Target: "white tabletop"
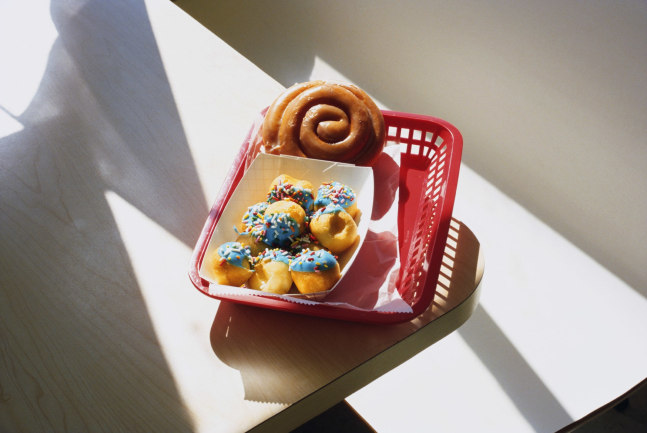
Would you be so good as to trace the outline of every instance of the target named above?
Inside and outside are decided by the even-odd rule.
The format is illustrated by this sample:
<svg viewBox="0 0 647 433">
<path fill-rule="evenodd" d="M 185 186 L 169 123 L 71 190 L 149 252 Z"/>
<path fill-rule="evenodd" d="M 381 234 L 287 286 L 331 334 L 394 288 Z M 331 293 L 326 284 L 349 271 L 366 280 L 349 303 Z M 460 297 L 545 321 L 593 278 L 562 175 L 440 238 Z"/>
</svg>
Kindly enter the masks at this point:
<svg viewBox="0 0 647 433">
<path fill-rule="evenodd" d="M 244 370 L 214 359 L 211 337 L 219 307 L 189 286 L 186 265 L 209 208 L 227 168 L 256 113 L 284 87 L 217 37 L 169 2 L 40 2 L 0 4 L 0 246 L 1 359 L 0 378 L 4 403 L 0 407 L 0 424 L 28 430 L 100 430 L 102 425 L 136 426 L 146 418 L 148 430 L 235 431 L 257 424 L 239 424 L 248 412 L 267 420 L 286 408 L 282 402 L 263 403 L 247 396 Z M 487 262 L 480 304 L 472 317 L 456 332 L 351 395 L 347 400 L 377 431 L 481 431 L 550 432 L 560 428 L 623 393 L 645 377 L 647 361 L 647 302 L 644 297 L 472 170 L 463 165 L 454 214 L 477 234 Z M 317 57 L 304 78 L 350 79 Z"/>
<path fill-rule="evenodd" d="M 357 82 L 386 108 L 440 116 L 460 127 L 465 139 L 465 164 L 461 170 L 455 213 L 477 233 L 485 252 L 486 266 L 481 304 L 470 320 L 460 330 L 348 398 L 353 407 L 379 432 L 421 431 L 432 430 L 447 432 L 481 431 L 552 432 L 583 416 L 627 391 L 647 376 L 647 302 L 645 298 L 645 217 L 647 94 L 645 75 L 647 39 L 645 2 L 571 4 L 529 2 L 501 3 L 418 2 L 403 10 L 400 4 L 389 2 L 336 2 L 265 6 L 255 1 L 244 7 L 221 3 L 204 7 L 210 2 L 178 0 L 178 4 L 284 85 L 309 79 L 334 79 Z M 248 35 L 247 27 L 266 36 L 260 41 Z"/>
<path fill-rule="evenodd" d="M 0 431 L 203 431 L 207 432 L 278 431 L 294 428 L 447 335 L 470 317 L 477 303 L 482 270 L 479 242 L 469 228 L 457 218 L 452 222 L 453 252 L 446 288 L 430 309 L 411 322 L 385 327 L 319 319 L 218 302 L 195 290 L 188 277 L 190 257 L 207 215 L 242 140 L 261 109 L 284 88 L 170 2 L 153 0 L 146 2 L 33 2 L 1 7 L 0 86 L 0 374 L 1 390 Z"/>
<path fill-rule="evenodd" d="M 647 344 L 644 337 L 647 329 L 647 302 L 643 297 L 466 166 L 461 171 L 455 213 L 462 215 L 479 236 L 484 252 L 486 268 L 480 304 L 471 319 L 456 332 L 350 397 L 346 400 L 379 432 L 415 431 L 433 421 L 433 426 L 444 432 L 480 431 L 495 432 L 554 432 L 621 395 L 647 376 Z M 377 410 L 375 405 L 380 395 L 390 395 L 391 412 Z"/>
</svg>

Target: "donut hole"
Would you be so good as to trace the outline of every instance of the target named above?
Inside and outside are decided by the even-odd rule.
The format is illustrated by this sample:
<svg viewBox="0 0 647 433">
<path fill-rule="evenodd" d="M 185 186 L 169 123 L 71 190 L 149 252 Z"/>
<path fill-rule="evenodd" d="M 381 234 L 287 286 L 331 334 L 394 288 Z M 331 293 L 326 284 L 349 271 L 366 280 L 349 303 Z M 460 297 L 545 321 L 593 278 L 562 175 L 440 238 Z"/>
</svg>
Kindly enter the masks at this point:
<svg viewBox="0 0 647 433">
<path fill-rule="evenodd" d="M 235 241 L 240 243 L 244 246 L 249 248 L 251 256 L 256 256 L 269 247 L 269 246 L 256 236 L 249 233 L 240 233 Z"/>
<path fill-rule="evenodd" d="M 313 220 L 310 225 L 311 231 L 321 244 L 335 254 L 340 253 L 352 246 L 358 236 L 356 223 L 350 215 L 344 211 L 338 212 L 324 213 Z"/>
<path fill-rule="evenodd" d="M 289 200 L 280 200 L 269 205 L 265 212 L 265 217 L 269 217 L 275 214 L 281 214 L 285 215 L 289 217 L 298 224 L 299 228 L 299 233 L 303 232 L 304 226 L 305 217 L 306 215 L 304 210 L 301 206 L 294 202 Z"/>
<path fill-rule="evenodd" d="M 214 281 L 218 284 L 241 287 L 245 282 L 249 280 L 253 273 L 250 268 L 250 263 L 246 258 L 242 260 L 241 266 L 237 266 L 226 262 L 218 253 L 215 253 L 212 259 L 212 272 Z"/>
<path fill-rule="evenodd" d="M 293 283 L 288 264 L 276 261 L 265 259 L 255 267 L 254 273 L 247 283 L 249 287 L 253 289 L 271 293 L 280 294 L 288 293 Z"/>
<path fill-rule="evenodd" d="M 330 233 L 332 237 L 340 238 L 348 235 L 350 230 L 349 225 L 345 219 L 340 216 L 341 213 L 336 213 L 331 215 L 329 222 L 330 226 Z"/>
</svg>

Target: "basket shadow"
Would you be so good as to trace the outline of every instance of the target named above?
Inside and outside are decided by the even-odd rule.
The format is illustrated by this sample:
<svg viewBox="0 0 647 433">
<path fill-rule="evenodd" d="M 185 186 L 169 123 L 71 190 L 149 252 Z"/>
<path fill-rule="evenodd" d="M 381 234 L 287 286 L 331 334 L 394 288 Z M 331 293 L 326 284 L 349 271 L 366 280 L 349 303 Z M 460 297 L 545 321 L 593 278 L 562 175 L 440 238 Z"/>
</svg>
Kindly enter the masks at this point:
<svg viewBox="0 0 647 433">
<path fill-rule="evenodd" d="M 450 312 L 468 300 L 473 303 L 472 311 L 475 307 L 479 297 L 474 295 L 474 291 L 480 284 L 484 271 L 483 256 L 480 250 L 480 243 L 472 231 L 459 220 L 452 218 L 449 230 L 433 301 L 430 307 L 416 319 L 429 323 Z"/>
<path fill-rule="evenodd" d="M 384 351 L 389 350 L 388 360 L 373 370 L 374 376 L 367 379 L 362 378 L 352 385 L 356 390 L 388 371 L 452 332 L 455 328 L 446 326 L 438 332 L 433 330 L 434 321 L 450 311 L 473 294 L 480 279 L 481 271 L 477 268 L 479 253 L 478 241 L 467 227 L 454 220 L 462 239 L 452 246 L 455 260 L 453 265 L 448 266 L 453 272 L 442 302 L 434 303 L 425 313 L 409 322 L 387 325 L 376 325 L 317 318 L 221 301 L 211 329 L 210 338 L 213 351 L 220 360 L 239 371 L 244 388 L 246 400 L 287 404 L 292 404 L 305 397 L 315 389 L 319 389 Z M 396 345 L 413 334 L 418 334 L 416 342 L 405 347 Z M 458 287 L 466 282 L 471 289 Z"/>
</svg>

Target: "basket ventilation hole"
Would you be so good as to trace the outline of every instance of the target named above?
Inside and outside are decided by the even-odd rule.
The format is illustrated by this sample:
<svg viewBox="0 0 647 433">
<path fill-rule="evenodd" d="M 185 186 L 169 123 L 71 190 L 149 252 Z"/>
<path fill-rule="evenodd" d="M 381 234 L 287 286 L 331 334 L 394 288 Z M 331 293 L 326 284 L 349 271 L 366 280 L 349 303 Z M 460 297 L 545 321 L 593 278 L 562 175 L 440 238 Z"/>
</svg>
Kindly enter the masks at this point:
<svg viewBox="0 0 647 433">
<path fill-rule="evenodd" d="M 454 260 L 447 255 L 443 255 L 442 262 L 447 266 L 451 268 L 455 267 L 454 266 Z"/>
</svg>

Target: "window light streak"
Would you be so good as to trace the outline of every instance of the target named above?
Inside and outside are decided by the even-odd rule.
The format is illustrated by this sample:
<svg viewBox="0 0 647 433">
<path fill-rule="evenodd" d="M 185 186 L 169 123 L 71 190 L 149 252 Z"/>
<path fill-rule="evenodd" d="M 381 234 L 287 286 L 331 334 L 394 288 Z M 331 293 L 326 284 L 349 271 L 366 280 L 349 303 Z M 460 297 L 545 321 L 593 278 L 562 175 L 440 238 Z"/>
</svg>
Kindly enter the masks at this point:
<svg viewBox="0 0 647 433">
<path fill-rule="evenodd" d="M 152 325 L 158 341 L 185 407 L 190 408 L 194 416 L 192 422 L 211 419 L 210 413 L 213 409 L 209 404 L 214 400 L 215 380 L 214 355 L 209 345 L 205 344 L 205 336 L 198 318 L 213 315 L 213 303 L 205 301 L 204 296 L 187 288 L 188 278 L 186 273 L 177 271 L 179 263 L 187 263 L 191 252 L 190 248 L 115 192 L 107 190 L 105 197 L 111 210 L 126 250 Z M 240 387 L 240 382 L 233 381 L 227 384 L 219 386 Z M 196 431 L 209 431 L 208 426 L 196 425 Z M 203 387 L 205 381 L 213 383 L 213 386 Z M 183 308 L 176 308 L 180 304 L 184 304 Z"/>
<path fill-rule="evenodd" d="M 0 2 L 0 38 L 3 42 L 0 46 L 0 57 L 3 65 L 0 69 L 0 105 L 16 117 L 25 110 L 36 92 L 46 69 L 50 51 L 58 34 L 46 7 L 33 7 L 33 2 Z"/>
<path fill-rule="evenodd" d="M 34 7 L 34 1 L 49 4 L 49 0 L 33 0 L 28 2 L 0 2 L 0 61 L 2 65 L 0 69 L 0 138 L 24 129 L 18 118 L 27 108 L 37 92 L 45 73 L 50 51 L 58 35 L 49 13 L 49 7 Z"/>
</svg>

